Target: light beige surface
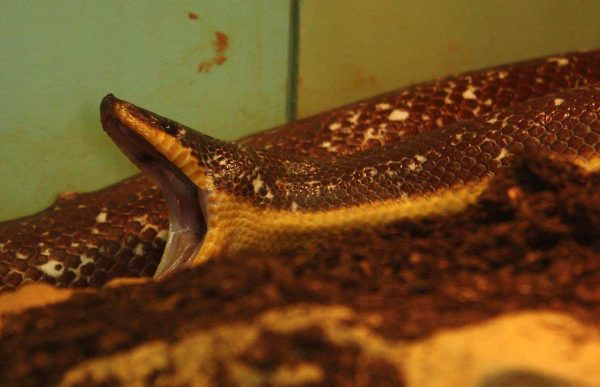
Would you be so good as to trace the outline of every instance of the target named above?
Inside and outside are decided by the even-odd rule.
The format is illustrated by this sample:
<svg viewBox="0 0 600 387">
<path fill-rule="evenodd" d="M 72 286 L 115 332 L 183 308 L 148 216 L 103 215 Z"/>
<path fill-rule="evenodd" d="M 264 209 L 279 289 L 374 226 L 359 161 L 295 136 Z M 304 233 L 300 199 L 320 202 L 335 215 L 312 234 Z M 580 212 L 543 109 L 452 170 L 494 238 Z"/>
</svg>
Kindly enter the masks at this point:
<svg viewBox="0 0 600 387">
<path fill-rule="evenodd" d="M 454 73 L 571 50 L 600 47 L 600 2 L 596 0 L 508 0 L 504 1 L 458 0 L 303 0 L 301 10 L 299 73 L 298 116 L 302 117 L 405 85 Z"/>
<path fill-rule="evenodd" d="M 13 292 L 7 292 L 0 294 L 0 331 L 2 330 L 3 322 L 5 315 L 20 313 L 31 308 L 43 307 L 64 301 L 71 297 L 72 294 L 76 292 L 74 289 L 63 289 L 44 283 L 32 283 L 24 286 L 17 291 Z"/>
<path fill-rule="evenodd" d="M 355 378 L 359 380 L 370 359 L 379 359 L 394 367 L 407 386 L 419 387 L 438 386 L 460 387 L 531 386 L 600 386 L 600 370 L 597 365 L 600 357 L 600 337 L 597 327 L 584 324 L 565 314 L 540 311 L 527 311 L 500 316 L 477 324 L 439 331 L 429 337 L 410 342 L 389 340 L 379 335 L 372 327 L 381 317 L 377 315 L 361 318 L 351 310 L 342 306 L 299 305 L 265 312 L 249 323 L 228 324 L 215 327 L 208 330 L 191 332 L 178 342 L 153 341 L 116 354 L 88 360 L 71 368 L 64 376 L 61 386 L 78 385 L 84 381 L 99 383 L 117 380 L 125 385 L 141 385 L 151 375 L 160 375 L 155 381 L 156 385 L 208 385 L 226 368 L 225 374 L 240 385 L 302 385 L 308 383 L 323 384 L 326 373 L 321 364 L 309 362 L 282 362 L 276 369 L 266 369 L 252 366 L 241 359 L 240 355 L 254 346 L 266 345 L 260 341 L 262 331 L 289 334 L 316 326 L 321 329 L 328 342 L 348 351 L 358 350 Z"/>
</svg>

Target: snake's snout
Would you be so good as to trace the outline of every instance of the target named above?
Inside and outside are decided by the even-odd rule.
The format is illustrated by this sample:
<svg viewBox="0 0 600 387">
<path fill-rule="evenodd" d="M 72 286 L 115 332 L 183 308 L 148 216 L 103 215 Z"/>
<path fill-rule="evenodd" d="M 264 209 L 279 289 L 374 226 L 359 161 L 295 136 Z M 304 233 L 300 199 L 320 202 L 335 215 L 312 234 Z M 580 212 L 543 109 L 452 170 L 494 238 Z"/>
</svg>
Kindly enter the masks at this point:
<svg viewBox="0 0 600 387">
<path fill-rule="evenodd" d="M 194 261 L 202 248 L 208 229 L 208 221 L 211 215 L 208 211 L 207 200 L 211 193 L 210 184 L 203 167 L 195 158 L 184 136 L 190 129 L 166 118 L 154 114 L 109 94 L 101 102 L 100 111 L 103 128 L 128 158 L 161 189 L 169 212 L 169 233 L 166 246 L 158 268 L 155 277 L 163 277 L 190 264 Z"/>
<path fill-rule="evenodd" d="M 102 99 L 100 107 L 101 116 L 103 116 L 111 111 L 111 110 L 113 106 L 118 100 L 111 92 L 110 94 L 108 94 Z"/>
</svg>

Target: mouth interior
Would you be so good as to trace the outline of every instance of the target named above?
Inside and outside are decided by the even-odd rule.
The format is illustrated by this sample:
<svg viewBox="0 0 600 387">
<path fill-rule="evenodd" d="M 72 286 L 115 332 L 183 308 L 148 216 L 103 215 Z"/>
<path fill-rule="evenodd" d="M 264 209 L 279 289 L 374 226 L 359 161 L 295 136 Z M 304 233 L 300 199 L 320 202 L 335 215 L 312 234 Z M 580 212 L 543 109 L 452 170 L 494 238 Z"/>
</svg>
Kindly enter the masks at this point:
<svg viewBox="0 0 600 387">
<path fill-rule="evenodd" d="M 169 234 L 164 252 L 154 277 L 161 278 L 188 264 L 193 258 L 202 245 L 207 230 L 206 219 L 205 193 L 200 190 L 178 169 L 152 146 L 132 130 L 126 127 L 115 119 L 106 126 L 107 131 L 116 143 L 141 171 L 158 185 L 164 197 L 169 212 Z"/>
</svg>

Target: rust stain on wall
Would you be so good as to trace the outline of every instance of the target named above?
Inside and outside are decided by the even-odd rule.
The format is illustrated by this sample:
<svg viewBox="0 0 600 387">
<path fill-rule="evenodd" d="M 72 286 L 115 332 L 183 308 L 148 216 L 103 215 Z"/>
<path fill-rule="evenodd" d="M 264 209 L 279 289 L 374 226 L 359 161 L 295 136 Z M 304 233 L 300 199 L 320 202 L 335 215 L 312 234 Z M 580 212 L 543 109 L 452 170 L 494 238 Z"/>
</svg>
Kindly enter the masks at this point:
<svg viewBox="0 0 600 387">
<path fill-rule="evenodd" d="M 198 14 L 190 11 L 189 13 L 188 11 L 188 18 L 192 20 L 197 20 L 198 18 Z"/>
<path fill-rule="evenodd" d="M 213 46 L 215 54 L 211 59 L 205 60 L 199 63 L 198 68 L 198 72 L 209 72 L 214 65 L 222 65 L 227 59 L 226 52 L 229 46 L 229 38 L 224 32 L 216 31 L 214 32 L 215 38 L 213 42 Z"/>
<path fill-rule="evenodd" d="M 452 53 L 456 53 L 460 51 L 460 47 L 458 43 L 454 41 L 448 41 L 446 45 L 446 48 L 448 52 Z"/>
<path fill-rule="evenodd" d="M 375 76 L 368 73 L 366 69 L 362 68 L 353 68 L 350 73 L 349 80 L 349 89 L 357 89 L 365 86 L 374 85 L 378 82 Z"/>
</svg>

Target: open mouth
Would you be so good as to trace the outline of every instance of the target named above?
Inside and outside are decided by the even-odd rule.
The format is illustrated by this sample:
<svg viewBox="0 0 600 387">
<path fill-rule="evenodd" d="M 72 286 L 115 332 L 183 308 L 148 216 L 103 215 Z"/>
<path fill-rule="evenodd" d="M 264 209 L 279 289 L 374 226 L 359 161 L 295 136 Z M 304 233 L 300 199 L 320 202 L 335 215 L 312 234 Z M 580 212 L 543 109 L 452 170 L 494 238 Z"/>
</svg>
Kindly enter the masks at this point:
<svg viewBox="0 0 600 387">
<path fill-rule="evenodd" d="M 141 171 L 158 185 L 164 197 L 169 212 L 169 232 L 166 247 L 154 277 L 159 278 L 165 277 L 179 268 L 185 267 L 193 260 L 203 243 L 207 230 L 207 214 L 206 199 L 207 193 L 200 189 L 158 150 L 131 127 L 131 123 L 124 123 L 117 114 L 116 105 L 122 102 L 111 95 L 107 95 L 103 100 L 101 106 L 101 119 L 104 129 L 123 152 Z"/>
</svg>

